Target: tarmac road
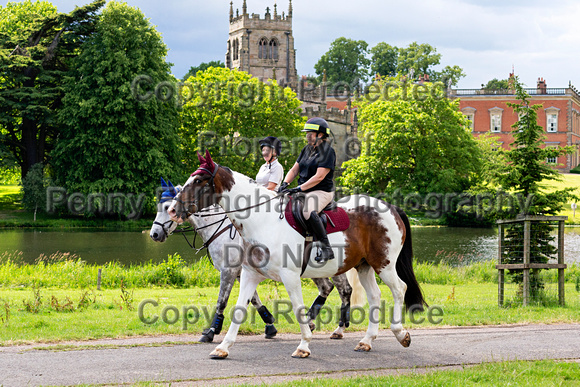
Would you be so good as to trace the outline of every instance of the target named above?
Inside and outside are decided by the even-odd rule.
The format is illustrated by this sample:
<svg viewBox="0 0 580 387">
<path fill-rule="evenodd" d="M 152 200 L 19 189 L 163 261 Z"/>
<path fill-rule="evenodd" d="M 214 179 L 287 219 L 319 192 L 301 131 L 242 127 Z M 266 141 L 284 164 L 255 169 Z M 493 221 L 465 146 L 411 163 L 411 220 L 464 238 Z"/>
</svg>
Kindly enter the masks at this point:
<svg viewBox="0 0 580 387">
<path fill-rule="evenodd" d="M 405 372 L 416 367 L 448 367 L 485 362 L 509 360 L 562 359 L 580 361 L 580 324 L 538 325 L 420 329 L 411 331 L 412 342 L 410 348 L 403 348 L 388 330 L 380 332 L 371 352 L 361 353 L 352 350 L 363 336 L 363 332 L 348 333 L 343 340 L 329 340 L 327 334 L 315 333 L 310 346 L 312 353 L 308 359 L 294 359 L 290 356 L 299 343 L 299 335 L 291 334 L 281 335 L 273 340 L 266 340 L 261 336 L 239 336 L 226 360 L 211 360 L 208 355 L 222 338 L 225 331 L 211 344 L 196 344 L 197 336 L 189 335 L 138 338 L 24 346 L 0 347 L 0 386 L 39 385 L 112 384 L 146 381 L 173 382 L 172 385 L 249 383 L 287 380 L 306 377 L 351 375 L 356 374 Z"/>
</svg>

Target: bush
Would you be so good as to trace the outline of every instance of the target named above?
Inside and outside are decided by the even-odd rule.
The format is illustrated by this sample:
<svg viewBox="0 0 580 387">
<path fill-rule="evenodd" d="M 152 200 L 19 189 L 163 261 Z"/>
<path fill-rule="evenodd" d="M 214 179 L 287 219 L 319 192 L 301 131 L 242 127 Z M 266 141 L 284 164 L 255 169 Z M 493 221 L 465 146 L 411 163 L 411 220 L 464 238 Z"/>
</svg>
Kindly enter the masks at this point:
<svg viewBox="0 0 580 387">
<path fill-rule="evenodd" d="M 579 165 L 574 168 L 570 170 L 570 173 L 580 174 L 580 165 Z"/>
<path fill-rule="evenodd" d="M 155 285 L 169 285 L 178 287 L 182 287 L 185 283 L 186 278 L 183 270 L 185 263 L 177 253 L 173 255 L 168 255 L 167 259 L 156 266 L 152 276 L 149 279 L 148 283 Z"/>
<path fill-rule="evenodd" d="M 0 168 L 0 184 L 3 185 L 18 185 L 20 182 L 20 177 L 21 173 L 20 168 L 12 167 L 14 168 L 5 167 L 4 168 Z"/>
</svg>

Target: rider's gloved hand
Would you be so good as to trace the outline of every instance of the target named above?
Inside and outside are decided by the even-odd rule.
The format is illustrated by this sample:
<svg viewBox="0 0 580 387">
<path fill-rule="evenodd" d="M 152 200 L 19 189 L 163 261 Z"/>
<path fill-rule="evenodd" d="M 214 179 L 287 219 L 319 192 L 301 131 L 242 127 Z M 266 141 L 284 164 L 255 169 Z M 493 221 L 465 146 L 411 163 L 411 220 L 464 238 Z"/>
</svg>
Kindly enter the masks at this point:
<svg viewBox="0 0 580 387">
<path fill-rule="evenodd" d="M 301 188 L 300 187 L 300 186 L 297 187 L 285 190 L 284 192 L 290 195 L 298 192 L 302 192 Z"/>
<path fill-rule="evenodd" d="M 280 193 L 284 192 L 286 191 L 289 184 L 290 183 L 284 182 L 282 183 L 281 183 L 280 187 L 279 187 L 277 192 Z"/>
</svg>

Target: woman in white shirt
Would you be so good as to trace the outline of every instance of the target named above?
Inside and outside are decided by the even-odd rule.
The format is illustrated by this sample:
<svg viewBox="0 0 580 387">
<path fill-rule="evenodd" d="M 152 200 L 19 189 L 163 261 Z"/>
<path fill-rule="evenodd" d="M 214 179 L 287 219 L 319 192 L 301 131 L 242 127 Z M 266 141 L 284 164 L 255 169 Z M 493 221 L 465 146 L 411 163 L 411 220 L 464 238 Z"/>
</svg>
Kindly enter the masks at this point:
<svg viewBox="0 0 580 387">
<path fill-rule="evenodd" d="M 279 154 L 281 153 L 281 142 L 277 137 L 269 136 L 259 141 L 263 159 L 264 157 L 265 163 L 261 166 L 256 178 L 256 182 L 270 190 L 277 190 L 284 176 L 284 171 L 282 166 L 277 159 Z"/>
</svg>

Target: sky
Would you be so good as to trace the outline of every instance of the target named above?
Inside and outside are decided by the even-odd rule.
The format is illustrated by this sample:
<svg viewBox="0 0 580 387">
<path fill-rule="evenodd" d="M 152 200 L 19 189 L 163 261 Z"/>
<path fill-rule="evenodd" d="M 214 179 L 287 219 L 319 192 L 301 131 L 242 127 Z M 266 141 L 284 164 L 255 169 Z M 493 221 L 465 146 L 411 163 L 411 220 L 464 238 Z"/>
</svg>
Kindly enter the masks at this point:
<svg viewBox="0 0 580 387">
<path fill-rule="evenodd" d="M 570 82 L 580 89 L 580 2 L 576 0 L 479 0 L 431 0 L 427 1 L 359 0 L 355 2 L 340 0 L 321 0 L 315 1 L 293 0 L 293 34 L 295 42 L 298 75 L 315 74 L 314 65 L 329 48 L 332 41 L 341 36 L 352 39 L 365 41 L 372 47 L 381 41 L 399 47 L 405 47 L 414 41 L 433 45 L 442 56 L 438 70 L 447 65 L 459 65 L 467 75 L 458 83 L 458 88 L 479 88 L 493 78 L 506 79 L 513 68 L 526 87 L 535 87 L 539 76 L 546 80 L 548 87 L 567 87 Z M 213 60 L 224 60 L 228 35 L 230 0 L 126 0 L 128 4 L 139 8 L 158 30 L 169 49 L 168 61 L 174 64 L 171 72 L 180 79 L 192 66 Z M 247 0 L 248 13 L 259 13 L 263 19 L 266 7 L 271 7 L 277 2 L 279 14 L 288 10 L 288 0 Z M 87 4 L 90 0 L 52 0 L 59 12 L 69 12 L 77 5 Z M 243 0 L 234 0 L 234 9 L 241 10 Z"/>
</svg>

